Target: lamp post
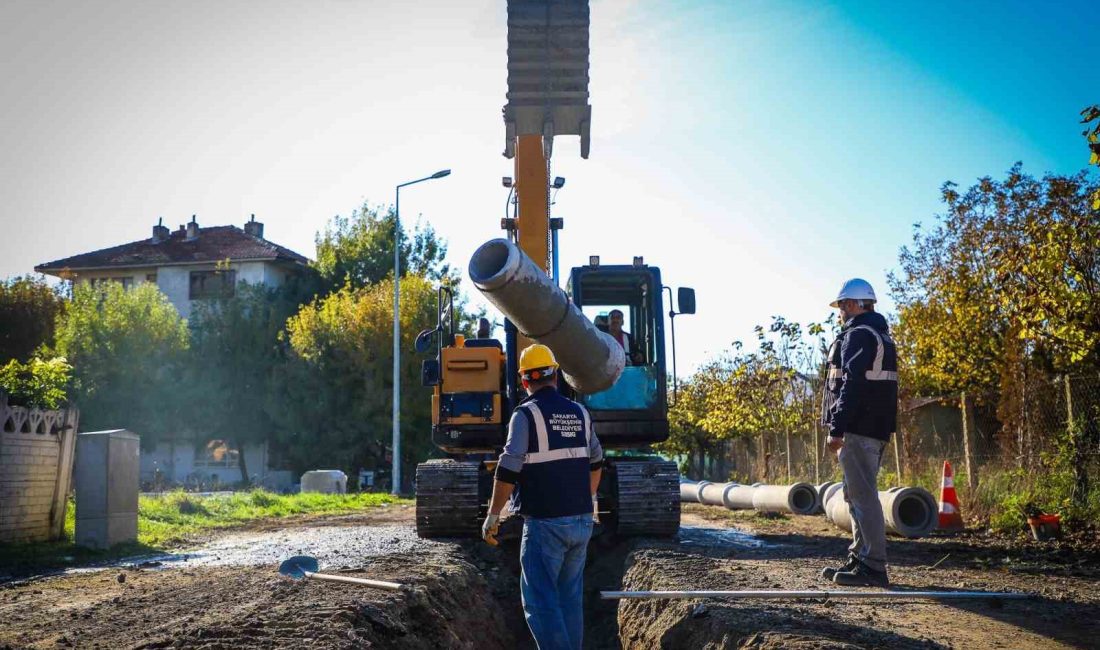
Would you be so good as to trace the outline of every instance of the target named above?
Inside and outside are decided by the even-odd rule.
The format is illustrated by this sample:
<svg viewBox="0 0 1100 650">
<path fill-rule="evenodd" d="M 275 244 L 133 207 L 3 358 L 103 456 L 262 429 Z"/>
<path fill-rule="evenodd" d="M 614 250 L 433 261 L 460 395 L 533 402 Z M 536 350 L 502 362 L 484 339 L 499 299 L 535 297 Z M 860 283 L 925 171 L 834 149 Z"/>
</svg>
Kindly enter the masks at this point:
<svg viewBox="0 0 1100 650">
<path fill-rule="evenodd" d="M 392 418 L 392 470 L 391 493 L 399 496 L 401 487 L 400 444 L 400 333 L 399 305 L 400 251 L 401 228 L 400 223 L 400 188 L 429 180 L 441 178 L 449 175 L 451 171 L 447 168 L 429 176 L 397 185 L 395 191 L 394 296 L 393 345 L 393 395 Z"/>
</svg>

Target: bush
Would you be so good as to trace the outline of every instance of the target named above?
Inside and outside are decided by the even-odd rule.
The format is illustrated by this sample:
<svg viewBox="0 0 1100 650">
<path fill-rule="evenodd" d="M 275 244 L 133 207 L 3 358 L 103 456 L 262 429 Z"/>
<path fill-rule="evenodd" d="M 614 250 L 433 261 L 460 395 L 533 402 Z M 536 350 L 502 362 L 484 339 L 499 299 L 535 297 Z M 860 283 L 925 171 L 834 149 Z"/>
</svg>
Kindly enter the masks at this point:
<svg viewBox="0 0 1100 650">
<path fill-rule="evenodd" d="M 24 364 L 14 358 L 0 369 L 0 390 L 9 393 L 9 403 L 13 405 L 49 409 L 59 409 L 66 400 L 66 391 L 70 381 L 72 369 L 64 357 L 57 357 L 47 360 L 36 357 Z"/>
</svg>

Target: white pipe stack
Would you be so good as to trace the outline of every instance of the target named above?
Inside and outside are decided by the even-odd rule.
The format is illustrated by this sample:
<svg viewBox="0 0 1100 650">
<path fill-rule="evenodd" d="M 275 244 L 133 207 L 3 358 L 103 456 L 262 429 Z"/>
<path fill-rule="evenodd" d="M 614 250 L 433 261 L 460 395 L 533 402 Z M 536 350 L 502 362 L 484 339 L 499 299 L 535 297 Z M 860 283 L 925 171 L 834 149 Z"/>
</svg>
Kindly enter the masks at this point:
<svg viewBox="0 0 1100 650">
<path fill-rule="evenodd" d="M 806 515 L 814 514 L 818 507 L 818 493 L 813 485 L 806 483 L 800 482 L 787 486 L 761 485 L 755 488 L 752 495 L 752 505 L 758 512 L 786 512 L 795 514 Z"/>
<path fill-rule="evenodd" d="M 928 491 L 918 487 L 896 487 L 889 490 L 879 492 L 879 496 L 887 532 L 907 538 L 917 538 L 929 535 L 938 525 L 938 509 L 936 500 Z M 843 485 L 838 483 L 828 487 L 826 491 L 825 510 L 826 517 L 836 526 L 842 530 L 851 531 L 852 523 L 849 507 L 843 496 Z"/>
<path fill-rule="evenodd" d="M 698 483 L 690 482 L 681 483 L 681 502 L 698 502 L 706 505 L 723 506 L 730 510 L 753 509 L 763 512 L 784 512 L 796 514 L 812 514 L 818 507 L 816 488 L 806 483 L 796 483 L 790 486 L 754 485 L 743 485 L 735 483 L 712 483 L 704 481 Z"/>
<path fill-rule="evenodd" d="M 827 481 L 816 486 L 816 489 L 818 493 L 818 506 L 814 514 L 823 514 L 827 490 L 837 482 L 832 481 Z"/>
</svg>

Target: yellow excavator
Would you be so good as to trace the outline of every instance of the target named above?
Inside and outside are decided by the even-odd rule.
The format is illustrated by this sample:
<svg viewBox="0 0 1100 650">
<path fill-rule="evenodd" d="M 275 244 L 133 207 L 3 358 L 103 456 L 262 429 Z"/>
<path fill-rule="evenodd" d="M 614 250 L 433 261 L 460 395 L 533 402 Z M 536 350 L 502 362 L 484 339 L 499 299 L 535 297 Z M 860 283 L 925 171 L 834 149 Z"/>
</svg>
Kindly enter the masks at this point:
<svg viewBox="0 0 1100 650">
<path fill-rule="evenodd" d="M 610 451 L 597 497 L 602 527 L 627 536 L 671 536 L 680 528 L 679 475 L 674 463 L 645 452 L 649 446 L 667 439 L 669 433 L 665 333 L 665 288 L 659 269 L 634 256 L 629 264 L 607 265 L 594 255 L 588 265 L 571 269 L 564 291 L 559 285 L 557 235 L 564 223 L 550 214 L 552 184 L 549 165 L 555 136 L 579 135 L 581 156 L 587 159 L 590 147 L 589 60 L 589 8 L 587 0 L 508 0 L 508 93 L 504 110 L 506 158 L 514 158 L 514 179 L 504 179 L 515 195 L 514 208 L 500 222 L 506 236 L 480 246 L 468 266 L 473 285 L 504 315 L 505 342 L 490 338 L 466 338 L 456 331 L 452 290 L 439 288 L 436 326 L 420 333 L 415 346 L 421 354 L 434 350 L 434 357 L 423 361 L 423 384 L 432 387 L 432 440 L 449 458 L 420 463 L 416 471 L 416 525 L 420 537 L 477 536 L 488 506 L 495 458 L 506 440 L 508 418 L 522 397 L 517 370 L 518 351 L 534 341 L 550 346 L 562 368 L 564 394 L 587 405 L 603 448 Z M 694 290 L 682 287 L 677 294 L 678 311 L 668 305 L 668 318 L 695 312 Z"/>
</svg>

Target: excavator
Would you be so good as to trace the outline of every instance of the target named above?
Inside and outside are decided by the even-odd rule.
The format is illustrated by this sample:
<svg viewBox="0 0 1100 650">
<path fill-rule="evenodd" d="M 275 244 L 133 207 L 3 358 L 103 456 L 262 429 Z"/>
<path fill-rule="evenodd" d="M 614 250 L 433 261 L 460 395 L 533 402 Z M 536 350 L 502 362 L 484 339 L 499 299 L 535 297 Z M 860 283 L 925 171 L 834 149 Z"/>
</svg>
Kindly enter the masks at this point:
<svg viewBox="0 0 1100 650">
<path fill-rule="evenodd" d="M 435 328 L 422 331 L 415 342 L 418 352 L 435 354 L 421 365 L 423 385 L 432 387 L 432 442 L 449 457 L 422 462 L 416 469 L 416 526 L 419 537 L 477 537 L 488 506 L 496 457 L 505 443 L 510 413 L 523 397 L 518 381 L 518 352 L 534 341 L 551 348 L 562 368 L 562 392 L 586 405 L 603 448 L 609 451 L 596 501 L 601 527 L 623 536 L 672 536 L 680 529 L 679 473 L 675 464 L 646 451 L 669 436 L 664 295 L 673 292 L 662 284 L 660 269 L 635 256 L 629 264 L 604 264 L 594 255 L 587 265 L 571 269 L 564 289 L 560 287 L 557 240 L 564 221 L 550 215 L 552 182 L 549 167 L 555 136 L 579 135 L 581 158 L 588 158 L 590 148 L 589 59 L 589 8 L 587 0 L 508 0 L 508 88 L 505 108 L 505 157 L 514 159 L 514 179 L 504 178 L 516 198 L 500 224 L 506 235 L 481 245 L 468 264 L 473 285 L 504 315 L 505 342 L 492 338 L 467 338 L 456 330 L 453 289 L 439 287 Z M 668 318 L 696 312 L 694 290 L 682 287 L 677 291 L 678 311 L 668 306 Z M 602 322 L 611 315 L 622 321 L 627 337 Z"/>
</svg>

